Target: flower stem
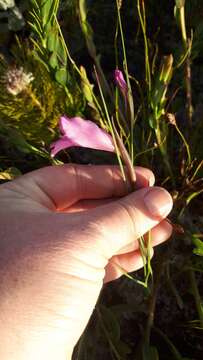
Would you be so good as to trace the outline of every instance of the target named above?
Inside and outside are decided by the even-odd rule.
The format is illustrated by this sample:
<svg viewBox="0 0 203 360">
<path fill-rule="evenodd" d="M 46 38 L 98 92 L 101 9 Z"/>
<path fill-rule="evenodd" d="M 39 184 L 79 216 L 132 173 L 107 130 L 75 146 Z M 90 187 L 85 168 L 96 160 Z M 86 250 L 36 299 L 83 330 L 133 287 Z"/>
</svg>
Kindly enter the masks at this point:
<svg viewBox="0 0 203 360">
<path fill-rule="evenodd" d="M 199 292 L 196 280 L 194 270 L 191 268 L 189 271 L 190 282 L 191 284 L 192 294 L 193 294 L 196 306 L 196 307 L 199 317 L 201 328 L 203 328 L 203 311 L 202 306 L 203 308 L 203 303 L 201 298 Z"/>
<path fill-rule="evenodd" d="M 167 170 L 171 178 L 174 187 L 174 185 L 175 185 L 173 173 L 171 168 L 165 147 L 161 137 L 161 131 L 159 126 L 159 122 L 158 121 L 158 125 L 156 130 L 155 131 L 156 136 L 158 145 L 165 164 Z"/>
</svg>

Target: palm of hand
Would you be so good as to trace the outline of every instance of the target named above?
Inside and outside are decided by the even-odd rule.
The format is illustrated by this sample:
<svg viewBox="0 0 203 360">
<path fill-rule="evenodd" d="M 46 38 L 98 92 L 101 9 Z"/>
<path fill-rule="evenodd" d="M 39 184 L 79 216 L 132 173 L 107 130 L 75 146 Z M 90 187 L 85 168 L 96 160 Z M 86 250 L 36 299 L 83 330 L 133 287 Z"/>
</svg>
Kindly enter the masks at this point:
<svg viewBox="0 0 203 360">
<path fill-rule="evenodd" d="M 137 238 L 153 227 L 153 236 L 155 244 L 164 241 L 170 234 L 171 230 L 168 224 L 157 217 L 149 217 L 143 210 L 142 198 L 146 189 L 139 190 L 136 195 L 137 205 L 136 211 L 132 206 L 131 196 L 126 204 L 121 200 L 109 203 L 109 198 L 121 197 L 126 194 L 126 188 L 117 167 L 81 167 L 68 166 L 59 167 L 45 168 L 24 176 L 11 183 L 4 184 L 0 190 L 1 207 L 0 212 L 2 221 L 1 236 L 0 275 L 5 280 L 1 283 L 2 305 L 3 312 L 10 315 L 6 325 L 9 329 L 16 325 L 14 333 L 10 332 L 10 337 L 7 342 L 16 341 L 16 331 L 20 334 L 17 346 L 23 348 L 23 359 L 34 359 L 36 355 L 36 348 L 41 358 L 57 359 L 64 358 L 71 353 L 75 344 L 86 325 L 94 307 L 103 284 L 103 280 L 111 280 L 121 275 L 115 266 L 116 262 L 128 271 L 139 268 L 142 264 L 138 248 Z M 149 180 L 153 181 L 153 176 L 151 172 L 145 169 L 137 168 L 138 186 L 146 186 Z M 133 217 L 139 219 L 140 226 L 135 228 Z M 134 212 L 131 219 L 130 211 Z"/>
</svg>

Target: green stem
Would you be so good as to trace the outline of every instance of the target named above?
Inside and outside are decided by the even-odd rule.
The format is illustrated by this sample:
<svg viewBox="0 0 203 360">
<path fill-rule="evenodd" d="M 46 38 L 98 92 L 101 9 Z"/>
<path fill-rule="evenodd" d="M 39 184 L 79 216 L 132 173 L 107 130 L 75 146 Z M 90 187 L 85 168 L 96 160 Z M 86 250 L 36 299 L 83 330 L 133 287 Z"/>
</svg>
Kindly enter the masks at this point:
<svg viewBox="0 0 203 360">
<path fill-rule="evenodd" d="M 191 178 L 190 180 L 191 184 L 194 180 L 199 171 L 203 166 L 203 160 L 201 161 L 200 162 L 197 167 L 195 171 L 194 172 L 194 173 Z"/>
<path fill-rule="evenodd" d="M 170 266 L 171 265 L 167 264 L 166 269 L 166 275 L 168 283 L 169 286 L 171 291 L 175 297 L 178 305 L 180 309 L 183 309 L 184 306 L 183 301 L 177 289 L 176 288 L 174 283 L 171 278 L 170 273 Z"/>
<path fill-rule="evenodd" d="M 172 354 L 173 354 L 173 360 L 183 360 L 183 359 L 180 353 L 179 352 L 168 337 L 158 328 L 154 326 L 153 328 L 155 331 L 156 332 L 160 335 L 167 344 L 170 349 Z"/>
<path fill-rule="evenodd" d="M 187 49 L 187 35 L 186 31 L 185 18 L 185 7 L 183 6 L 181 6 L 180 10 L 179 8 L 180 14 L 180 22 L 181 30 L 182 38 L 185 49 Z"/>
<path fill-rule="evenodd" d="M 192 124 L 193 108 L 192 103 L 192 93 L 191 76 L 191 63 L 189 55 L 188 56 L 186 60 L 185 67 L 185 79 L 186 85 L 185 83 L 186 89 L 186 101 L 187 99 L 186 105 L 186 107 L 188 118 L 189 125 L 191 128 Z"/>
<path fill-rule="evenodd" d="M 55 16 L 55 19 L 57 26 L 62 42 L 64 49 L 70 62 L 73 66 L 73 67 L 79 75 L 82 80 L 83 78 L 82 74 L 79 68 L 71 56 L 65 41 L 59 23 L 58 24 L 58 20 Z M 103 112 L 97 99 L 91 87 L 88 82 L 86 84 L 91 92 L 94 102 L 98 110 L 102 117 L 103 113 Z"/>
<path fill-rule="evenodd" d="M 127 86 L 128 84 L 128 89 L 132 90 L 131 89 L 131 86 L 129 78 L 128 66 L 126 53 L 124 37 L 123 32 L 122 24 L 121 20 L 119 4 L 118 0 L 116 0 L 117 6 L 118 19 L 120 31 L 121 37 L 122 46 L 124 62 L 124 68 L 126 76 Z"/>
<path fill-rule="evenodd" d="M 186 59 L 185 66 L 185 78 L 186 96 L 187 104 L 186 102 L 186 107 L 188 118 L 189 125 L 191 128 L 192 122 L 193 109 L 192 104 L 192 97 L 191 76 L 191 69 L 190 52 L 189 52 Z M 186 26 L 185 19 L 185 6 L 183 5 L 178 9 L 179 13 L 179 17 L 183 46 L 186 53 L 190 47 L 190 41 L 191 41 L 187 36 Z"/>
<path fill-rule="evenodd" d="M 116 0 L 117 8 L 118 20 L 121 38 L 122 47 L 123 53 L 123 61 L 124 69 L 126 77 L 127 85 L 128 89 L 128 93 L 127 95 L 128 99 L 128 103 L 130 115 L 130 121 L 131 127 L 130 125 L 131 136 L 131 140 L 130 144 L 131 148 L 130 150 L 131 158 L 132 163 L 133 163 L 134 157 L 134 140 L 133 136 L 134 132 L 134 106 L 132 92 L 129 75 L 127 59 L 126 52 L 124 37 L 122 23 L 121 19 L 119 2 L 120 1 Z"/>
<path fill-rule="evenodd" d="M 99 79 L 96 69 L 97 68 L 94 68 L 95 72 L 95 74 L 97 82 L 99 89 L 100 94 L 102 101 L 105 113 L 106 114 L 107 124 L 109 128 L 110 132 L 112 136 L 113 141 L 115 148 L 115 150 L 119 164 L 121 170 L 122 176 L 124 181 L 126 181 L 125 171 L 124 170 L 122 162 L 120 157 L 120 153 L 118 148 L 116 139 L 111 121 L 106 103 L 104 97 Z"/>
<path fill-rule="evenodd" d="M 150 345 L 151 330 L 154 322 L 154 316 L 156 304 L 156 301 L 159 289 L 160 281 L 163 269 L 165 262 L 165 255 L 164 257 L 162 253 L 159 258 L 158 264 L 155 275 L 155 279 L 153 282 L 152 287 L 152 291 L 150 300 L 148 308 L 148 317 L 145 330 L 144 337 L 144 344 Z"/>
<path fill-rule="evenodd" d="M 149 90 L 149 94 L 151 90 L 151 73 L 149 59 L 148 42 L 146 32 L 146 25 L 145 10 L 144 1 L 142 0 L 143 13 L 143 17 L 142 15 L 140 7 L 140 0 L 137 1 L 137 6 L 139 18 L 143 34 L 145 50 L 145 67 L 146 81 L 148 85 Z"/>
<path fill-rule="evenodd" d="M 189 144 L 187 142 L 183 134 L 180 130 L 178 126 L 177 125 L 176 123 L 175 126 L 175 127 L 183 142 L 186 148 L 188 159 L 188 165 L 190 165 L 191 161 L 191 157 Z"/>
<path fill-rule="evenodd" d="M 158 145 L 166 167 L 167 171 L 169 174 L 170 175 L 173 186 L 175 186 L 175 182 L 173 174 L 169 161 L 165 147 L 165 145 L 162 141 L 161 133 L 159 125 L 159 122 L 157 122 L 157 127 L 155 131 L 156 136 Z"/>
<path fill-rule="evenodd" d="M 200 296 L 196 280 L 194 271 L 192 270 L 194 269 L 190 269 L 189 272 L 190 281 L 193 295 L 194 297 L 195 302 L 197 311 L 198 313 L 201 326 L 203 329 L 203 305 L 202 300 Z"/>
<path fill-rule="evenodd" d="M 121 360 L 120 354 L 118 352 L 112 341 L 106 328 L 104 322 L 102 318 L 102 316 L 98 308 L 99 307 L 96 307 L 96 311 L 102 327 L 104 333 L 114 354 L 117 360 Z"/>
</svg>

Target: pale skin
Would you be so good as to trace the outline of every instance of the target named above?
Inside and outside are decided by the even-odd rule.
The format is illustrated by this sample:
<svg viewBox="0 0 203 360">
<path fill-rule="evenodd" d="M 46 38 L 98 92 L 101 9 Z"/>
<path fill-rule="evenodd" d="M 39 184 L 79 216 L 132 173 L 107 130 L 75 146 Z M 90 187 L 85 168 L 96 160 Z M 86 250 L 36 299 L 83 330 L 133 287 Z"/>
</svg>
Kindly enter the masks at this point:
<svg viewBox="0 0 203 360">
<path fill-rule="evenodd" d="M 0 186 L 0 354 L 0 359 L 9 360 L 30 360 L 39 359 L 60 360 L 71 359 L 73 348 L 84 330 L 93 311 L 104 282 L 112 281 L 122 275 L 122 268 L 129 272 L 139 269 L 143 265 L 138 246 L 138 238 L 151 230 L 152 246 L 158 245 L 170 237 L 172 229 L 166 218 L 172 207 L 172 199 L 167 191 L 158 187 L 151 187 L 154 183 L 154 175 L 150 170 L 139 167 L 135 168 L 137 180 L 137 190 L 127 195 L 127 186 L 123 181 L 118 167 L 106 166 L 87 166 L 65 165 L 44 168 L 32 172 Z"/>
</svg>

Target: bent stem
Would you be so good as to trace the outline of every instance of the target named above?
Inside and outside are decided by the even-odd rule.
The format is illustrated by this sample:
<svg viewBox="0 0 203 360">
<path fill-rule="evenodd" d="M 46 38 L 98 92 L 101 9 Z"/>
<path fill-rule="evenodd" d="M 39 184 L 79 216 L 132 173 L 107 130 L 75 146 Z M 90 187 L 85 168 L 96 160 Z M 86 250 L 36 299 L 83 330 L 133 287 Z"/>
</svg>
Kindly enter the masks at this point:
<svg viewBox="0 0 203 360">
<path fill-rule="evenodd" d="M 187 154 L 188 160 L 188 166 L 190 165 L 191 161 L 191 156 L 189 144 L 187 142 L 183 134 L 180 130 L 176 122 L 175 121 L 175 125 L 174 125 L 183 142 L 185 146 Z"/>
</svg>

